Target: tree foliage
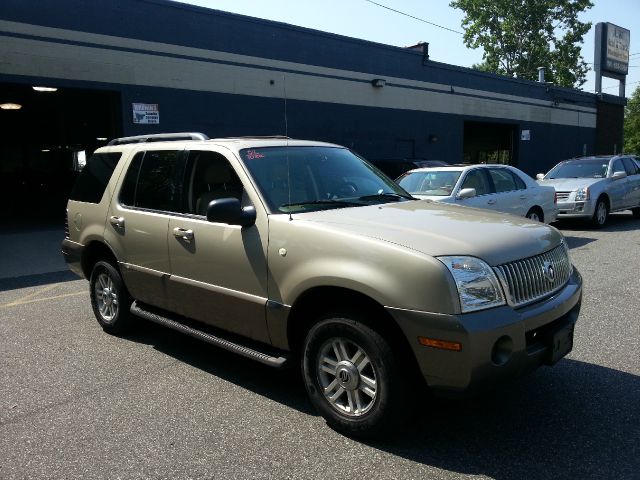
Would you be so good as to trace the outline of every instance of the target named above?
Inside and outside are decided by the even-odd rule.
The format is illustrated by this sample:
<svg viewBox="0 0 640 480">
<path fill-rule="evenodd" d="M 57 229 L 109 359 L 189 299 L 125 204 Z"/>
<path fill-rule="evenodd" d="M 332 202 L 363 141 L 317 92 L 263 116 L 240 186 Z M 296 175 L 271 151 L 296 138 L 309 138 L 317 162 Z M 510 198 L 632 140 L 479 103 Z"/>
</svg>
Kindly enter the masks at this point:
<svg viewBox="0 0 640 480">
<path fill-rule="evenodd" d="M 631 153 L 640 154 L 640 86 L 638 86 L 629 99 L 625 108 L 624 129 L 624 151 L 627 153 Z"/>
<path fill-rule="evenodd" d="M 537 67 L 546 67 L 545 79 L 564 87 L 578 87 L 586 83 L 586 74 L 589 69 L 580 54 L 583 37 L 591 27 L 591 22 L 580 22 L 577 15 L 592 7 L 593 3 L 588 0 L 454 0 L 449 5 L 466 13 L 461 25 L 464 29 L 464 42 L 467 47 L 475 49 L 480 47 L 484 48 L 483 63 L 475 66 L 482 70 L 504 75 L 532 80 L 536 80 L 538 75 Z"/>
</svg>

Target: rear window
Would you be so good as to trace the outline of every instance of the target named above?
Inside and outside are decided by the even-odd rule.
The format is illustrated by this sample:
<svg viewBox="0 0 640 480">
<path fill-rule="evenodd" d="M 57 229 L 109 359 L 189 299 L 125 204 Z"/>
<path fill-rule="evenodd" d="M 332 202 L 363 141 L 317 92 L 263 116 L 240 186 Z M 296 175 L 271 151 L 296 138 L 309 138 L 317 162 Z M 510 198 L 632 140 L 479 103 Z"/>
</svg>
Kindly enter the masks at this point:
<svg viewBox="0 0 640 480">
<path fill-rule="evenodd" d="M 69 198 L 71 200 L 90 203 L 100 203 L 112 174 L 122 155 L 120 151 L 110 153 L 96 153 L 92 155 L 78 177 Z"/>
</svg>

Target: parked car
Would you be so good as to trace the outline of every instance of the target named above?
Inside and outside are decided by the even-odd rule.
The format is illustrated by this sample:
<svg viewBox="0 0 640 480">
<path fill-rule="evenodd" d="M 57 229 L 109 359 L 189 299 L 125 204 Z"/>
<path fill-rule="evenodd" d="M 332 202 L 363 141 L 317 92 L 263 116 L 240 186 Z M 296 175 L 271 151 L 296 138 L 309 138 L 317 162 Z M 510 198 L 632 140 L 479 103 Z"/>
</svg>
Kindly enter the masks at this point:
<svg viewBox="0 0 640 480">
<path fill-rule="evenodd" d="M 370 160 L 370 162 L 384 173 L 391 178 L 396 178 L 402 174 L 410 170 L 422 167 L 431 167 L 448 166 L 449 163 L 439 160 L 411 159 L 387 159 L 383 160 Z"/>
<path fill-rule="evenodd" d="M 420 415 L 415 399 L 424 381 L 433 392 L 463 393 L 520 375 L 544 364 L 552 365 L 570 352 L 582 297 L 582 277 L 572 265 L 562 233 L 551 227 L 510 216 L 417 200 L 349 150 L 336 145 L 279 138 L 208 139 L 199 133 L 120 138 L 97 150 L 79 176 L 68 204 L 68 224 L 62 250 L 71 270 L 90 280 L 89 295 L 95 318 L 106 332 L 119 335 L 139 316 L 273 367 L 299 364 L 310 400 L 331 426 L 346 434 L 363 436 L 381 433 L 399 424 L 398 419 Z"/>
<path fill-rule="evenodd" d="M 635 218 L 640 218 L 640 168 L 636 157 L 624 155 L 616 156 L 598 156 L 567 160 L 559 163 L 545 175 L 537 174 L 539 185 L 553 186 L 557 193 L 559 213 L 557 218 L 580 218 L 589 219 L 595 227 L 601 227 L 607 222 L 608 213 L 631 209 Z"/>
<path fill-rule="evenodd" d="M 404 174 L 396 180 L 398 184 L 417 198 L 487 209 L 525 217 L 534 220 L 549 223 L 556 221 L 557 209 L 554 189 L 538 185 L 533 179 L 518 169 L 510 166 L 480 164 L 482 165 L 461 165 L 445 167 L 415 169 Z"/>
</svg>

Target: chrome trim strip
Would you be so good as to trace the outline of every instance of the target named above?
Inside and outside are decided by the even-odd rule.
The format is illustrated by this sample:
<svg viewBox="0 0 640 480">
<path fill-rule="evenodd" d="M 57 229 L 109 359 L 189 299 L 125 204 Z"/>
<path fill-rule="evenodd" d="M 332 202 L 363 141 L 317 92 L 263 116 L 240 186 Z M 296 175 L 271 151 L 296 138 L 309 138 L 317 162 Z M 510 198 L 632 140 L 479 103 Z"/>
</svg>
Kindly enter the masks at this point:
<svg viewBox="0 0 640 480">
<path fill-rule="evenodd" d="M 268 299 L 266 298 L 244 292 L 231 289 L 211 284 L 174 275 L 170 275 L 170 280 L 190 286 L 207 290 L 219 294 L 233 297 L 245 301 L 266 305 Z"/>
</svg>

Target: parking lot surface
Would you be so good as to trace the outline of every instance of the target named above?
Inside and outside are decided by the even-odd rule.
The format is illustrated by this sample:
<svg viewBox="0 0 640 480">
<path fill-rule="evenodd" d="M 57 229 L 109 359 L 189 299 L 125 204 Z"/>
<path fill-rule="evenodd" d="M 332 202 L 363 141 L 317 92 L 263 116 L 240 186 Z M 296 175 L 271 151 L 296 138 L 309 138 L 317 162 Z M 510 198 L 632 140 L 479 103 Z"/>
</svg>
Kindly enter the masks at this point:
<svg viewBox="0 0 640 480">
<path fill-rule="evenodd" d="M 426 401 L 402 434 L 369 444 L 345 438 L 329 429 L 309 404 L 301 381 L 296 371 L 277 371 L 143 321 L 135 332 L 121 339 L 103 333 L 92 315 L 88 297 L 88 283 L 63 272 L 0 279 L 0 479 L 29 478 L 171 478 L 276 478 L 397 478 L 436 479 L 481 478 L 505 479 L 590 478 L 640 479 L 640 222 L 626 212 L 612 215 L 606 229 L 589 231 L 583 223 L 558 224 L 566 237 L 575 263 L 585 280 L 582 312 L 576 328 L 574 351 L 554 367 L 543 367 L 528 377 L 474 399 Z"/>
</svg>

